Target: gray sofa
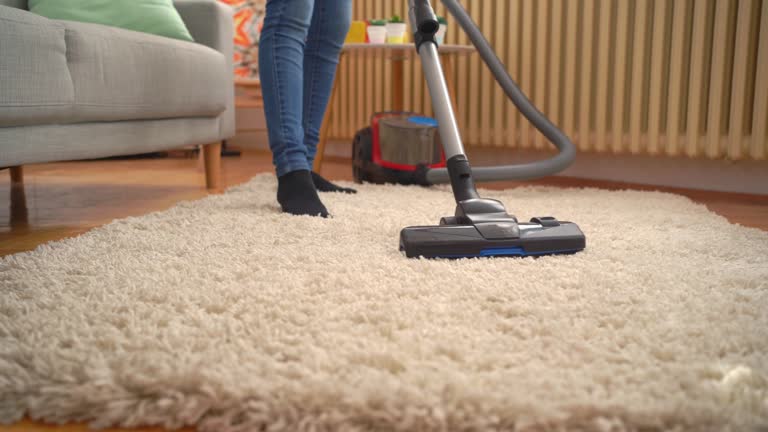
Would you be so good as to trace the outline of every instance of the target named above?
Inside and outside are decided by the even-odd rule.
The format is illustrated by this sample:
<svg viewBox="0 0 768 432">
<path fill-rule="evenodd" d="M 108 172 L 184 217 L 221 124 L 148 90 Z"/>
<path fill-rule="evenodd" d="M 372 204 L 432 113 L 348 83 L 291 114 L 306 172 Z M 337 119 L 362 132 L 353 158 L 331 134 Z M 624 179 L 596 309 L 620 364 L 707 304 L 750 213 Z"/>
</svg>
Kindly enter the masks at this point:
<svg viewBox="0 0 768 432">
<path fill-rule="evenodd" d="M 51 20 L 27 11 L 26 0 L 0 0 L 0 167 L 17 167 L 25 164 L 97 158 L 153 152 L 193 145 L 204 145 L 207 186 L 219 188 L 219 150 L 221 141 L 234 135 L 235 129 L 233 72 L 231 64 L 233 53 L 233 25 L 231 8 L 215 0 L 175 0 L 175 5 L 196 43 L 183 41 L 106 26 L 78 22 Z"/>
</svg>

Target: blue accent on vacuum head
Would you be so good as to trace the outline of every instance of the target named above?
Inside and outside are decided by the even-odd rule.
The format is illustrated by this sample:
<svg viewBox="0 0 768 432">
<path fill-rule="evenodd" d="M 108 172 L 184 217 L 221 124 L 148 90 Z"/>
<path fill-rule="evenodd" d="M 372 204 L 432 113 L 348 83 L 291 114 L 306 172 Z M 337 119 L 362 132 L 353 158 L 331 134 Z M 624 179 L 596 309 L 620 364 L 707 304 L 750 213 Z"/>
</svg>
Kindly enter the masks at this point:
<svg viewBox="0 0 768 432">
<path fill-rule="evenodd" d="M 481 250 L 479 254 L 449 255 L 437 255 L 432 258 L 460 259 L 465 258 L 500 257 L 518 257 L 522 258 L 527 257 L 536 257 L 552 255 L 557 255 L 574 254 L 581 251 L 583 249 L 558 250 L 539 252 L 527 252 L 520 248 L 494 248 Z"/>
<path fill-rule="evenodd" d="M 481 223 L 477 225 L 451 225 L 408 227 L 401 231 L 400 248 L 409 257 L 440 258 L 450 259 L 492 257 L 535 257 L 549 255 L 572 254 L 583 250 L 586 245 L 584 234 L 575 223 L 557 221 L 552 218 L 534 218 L 538 223 L 518 223 L 514 224 L 517 229 L 505 231 L 500 228 L 508 228 L 509 223 Z"/>
<path fill-rule="evenodd" d="M 485 249 L 481 251 L 479 256 L 487 257 L 494 256 L 521 256 L 521 257 L 546 255 L 557 254 L 568 254 L 580 251 L 582 249 L 555 250 L 534 252 L 528 252 L 519 247 L 512 248 L 497 248 Z"/>
</svg>

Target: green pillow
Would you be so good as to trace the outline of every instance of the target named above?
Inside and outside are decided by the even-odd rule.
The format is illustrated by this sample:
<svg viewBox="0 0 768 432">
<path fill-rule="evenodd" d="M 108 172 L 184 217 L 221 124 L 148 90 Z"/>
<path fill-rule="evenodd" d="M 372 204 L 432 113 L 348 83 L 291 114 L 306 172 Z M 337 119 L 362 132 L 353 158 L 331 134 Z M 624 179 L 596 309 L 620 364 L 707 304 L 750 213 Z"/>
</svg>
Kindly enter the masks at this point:
<svg viewBox="0 0 768 432">
<path fill-rule="evenodd" d="M 107 25 L 189 41 L 193 41 L 192 37 L 174 6 L 171 0 L 29 0 L 29 11 L 51 19 L 77 21 Z"/>
</svg>

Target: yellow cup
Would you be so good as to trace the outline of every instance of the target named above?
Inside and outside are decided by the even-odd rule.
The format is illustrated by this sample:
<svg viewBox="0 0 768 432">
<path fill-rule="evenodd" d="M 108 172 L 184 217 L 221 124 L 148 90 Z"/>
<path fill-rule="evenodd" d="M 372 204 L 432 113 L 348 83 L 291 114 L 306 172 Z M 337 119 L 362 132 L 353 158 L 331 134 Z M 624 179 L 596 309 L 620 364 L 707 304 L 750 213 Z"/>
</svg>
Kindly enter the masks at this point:
<svg viewBox="0 0 768 432">
<path fill-rule="evenodd" d="M 345 43 L 365 43 L 366 39 L 367 23 L 364 21 L 353 21 L 351 24 L 350 29 L 345 40 Z"/>
</svg>

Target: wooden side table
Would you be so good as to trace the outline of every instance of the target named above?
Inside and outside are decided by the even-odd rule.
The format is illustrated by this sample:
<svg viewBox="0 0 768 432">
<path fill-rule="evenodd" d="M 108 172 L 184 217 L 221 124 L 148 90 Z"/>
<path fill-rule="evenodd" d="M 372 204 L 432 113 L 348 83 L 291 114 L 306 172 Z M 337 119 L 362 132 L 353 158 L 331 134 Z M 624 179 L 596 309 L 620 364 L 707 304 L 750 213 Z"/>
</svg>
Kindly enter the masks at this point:
<svg viewBox="0 0 768 432">
<path fill-rule="evenodd" d="M 343 46 L 341 62 L 348 55 L 379 57 L 391 60 L 392 82 L 392 111 L 402 111 L 404 107 L 404 60 L 419 58 L 412 43 L 398 44 L 384 44 L 350 43 Z M 439 46 L 439 53 L 444 74 L 453 105 L 454 112 L 456 112 L 456 90 L 452 64 L 450 60 L 450 56 L 468 55 L 477 51 L 473 45 L 455 45 L 447 44 Z M 342 68 L 338 68 L 330 100 L 320 133 L 320 139 L 313 169 L 319 173 L 322 166 L 325 149 L 328 137 L 329 128 L 337 95 L 337 86 Z"/>
</svg>

